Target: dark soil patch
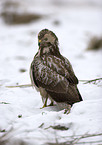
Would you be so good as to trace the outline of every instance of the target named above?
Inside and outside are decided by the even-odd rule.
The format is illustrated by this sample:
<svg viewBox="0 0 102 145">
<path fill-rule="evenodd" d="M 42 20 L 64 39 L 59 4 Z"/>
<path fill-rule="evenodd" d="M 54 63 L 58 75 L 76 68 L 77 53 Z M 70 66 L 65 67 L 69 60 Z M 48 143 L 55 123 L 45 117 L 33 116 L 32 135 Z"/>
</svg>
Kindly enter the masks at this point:
<svg viewBox="0 0 102 145">
<path fill-rule="evenodd" d="M 94 36 L 96 37 L 91 38 L 91 40 L 90 40 L 88 45 L 87 50 L 97 50 L 101 48 L 102 48 L 102 37 L 99 37 L 101 38 Z"/>
<path fill-rule="evenodd" d="M 25 24 L 29 23 L 33 21 L 36 21 L 42 18 L 44 16 L 37 14 L 23 13 L 19 14 L 15 12 L 2 12 L 1 15 L 6 24 L 13 24 L 11 25 L 20 24 Z"/>
</svg>

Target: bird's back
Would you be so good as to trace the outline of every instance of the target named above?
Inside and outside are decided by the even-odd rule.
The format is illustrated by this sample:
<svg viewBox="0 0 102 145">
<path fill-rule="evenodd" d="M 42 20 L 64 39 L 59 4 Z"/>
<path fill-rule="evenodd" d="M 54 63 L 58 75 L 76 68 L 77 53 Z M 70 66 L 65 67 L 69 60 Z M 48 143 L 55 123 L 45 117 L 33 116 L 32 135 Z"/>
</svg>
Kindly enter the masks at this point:
<svg viewBox="0 0 102 145">
<path fill-rule="evenodd" d="M 78 81 L 78 80 L 75 75 L 71 65 L 69 61 L 64 57 L 62 55 L 61 58 L 54 56 L 50 55 L 51 56 L 47 55 L 49 56 L 44 56 L 42 60 L 41 59 L 39 56 L 35 56 L 35 57 L 32 64 L 33 70 L 33 72 L 31 72 L 32 76 L 32 80 L 33 80 L 37 87 L 41 87 L 45 89 L 45 90 L 54 101 L 59 102 L 63 102 L 67 103 L 71 105 L 74 103 L 81 101 L 82 101 L 82 98 L 79 92 L 77 87 Z M 63 57 L 63 60 L 62 58 Z"/>
</svg>

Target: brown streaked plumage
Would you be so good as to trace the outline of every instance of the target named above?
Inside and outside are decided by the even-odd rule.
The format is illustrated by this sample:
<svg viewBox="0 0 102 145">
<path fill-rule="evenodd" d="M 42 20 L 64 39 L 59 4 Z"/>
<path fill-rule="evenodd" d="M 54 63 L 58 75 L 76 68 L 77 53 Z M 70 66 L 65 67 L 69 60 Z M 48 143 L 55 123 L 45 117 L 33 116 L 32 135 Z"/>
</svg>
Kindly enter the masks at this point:
<svg viewBox="0 0 102 145">
<path fill-rule="evenodd" d="M 71 65 L 68 59 L 61 55 L 59 50 L 58 43 L 58 39 L 55 34 L 51 31 L 47 29 L 43 29 L 43 30 L 39 32 L 38 37 L 38 43 L 39 47 L 38 51 L 35 56 L 31 64 L 30 73 L 32 84 L 39 90 L 42 97 L 42 99 L 44 103 L 44 107 L 47 106 L 47 101 L 48 97 L 51 101 L 51 105 L 53 102 L 54 101 L 58 103 L 63 103 L 73 105 L 74 103 L 82 101 L 82 98 L 79 92 L 77 87 L 78 81 L 77 77 L 75 75 Z"/>
</svg>

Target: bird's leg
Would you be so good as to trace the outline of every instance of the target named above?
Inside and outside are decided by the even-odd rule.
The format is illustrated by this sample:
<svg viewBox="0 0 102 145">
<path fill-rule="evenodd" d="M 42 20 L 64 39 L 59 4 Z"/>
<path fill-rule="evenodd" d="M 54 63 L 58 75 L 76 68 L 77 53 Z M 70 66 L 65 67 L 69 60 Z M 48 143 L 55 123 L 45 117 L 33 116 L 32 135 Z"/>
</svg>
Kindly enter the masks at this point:
<svg viewBox="0 0 102 145">
<path fill-rule="evenodd" d="M 51 102 L 48 106 L 54 106 L 54 103 L 52 99 Z"/>
<path fill-rule="evenodd" d="M 44 104 L 42 108 L 41 109 L 45 107 L 47 107 L 47 102 L 48 98 L 46 98 L 44 102 Z"/>
</svg>

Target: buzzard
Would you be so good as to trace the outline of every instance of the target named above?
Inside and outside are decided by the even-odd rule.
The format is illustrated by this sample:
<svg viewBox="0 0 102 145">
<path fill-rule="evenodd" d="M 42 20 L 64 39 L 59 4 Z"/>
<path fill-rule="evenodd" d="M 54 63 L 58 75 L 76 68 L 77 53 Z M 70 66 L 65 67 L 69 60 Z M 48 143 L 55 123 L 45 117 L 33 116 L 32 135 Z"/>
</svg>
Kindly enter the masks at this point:
<svg viewBox="0 0 102 145">
<path fill-rule="evenodd" d="M 32 85 L 34 85 L 37 90 L 40 91 L 42 98 L 44 104 L 43 107 L 46 107 L 48 98 L 51 100 L 51 104 L 49 105 L 53 105 L 53 102 L 60 103 L 64 103 L 67 105 L 71 105 L 71 107 L 74 103 L 82 101 L 82 98 L 77 87 L 78 81 L 77 77 L 75 75 L 71 65 L 69 61 L 66 57 L 62 56 L 59 50 L 58 43 L 58 39 L 56 35 L 51 31 L 47 29 L 44 29 L 40 31 L 38 35 L 38 44 L 39 48 L 38 51 L 34 57 L 34 58 L 31 64 L 30 70 L 30 74 Z"/>
</svg>

